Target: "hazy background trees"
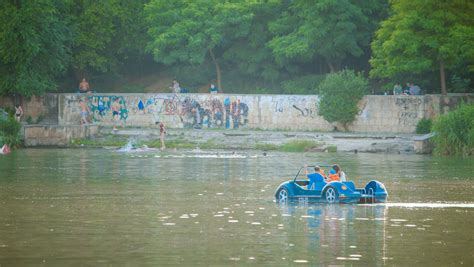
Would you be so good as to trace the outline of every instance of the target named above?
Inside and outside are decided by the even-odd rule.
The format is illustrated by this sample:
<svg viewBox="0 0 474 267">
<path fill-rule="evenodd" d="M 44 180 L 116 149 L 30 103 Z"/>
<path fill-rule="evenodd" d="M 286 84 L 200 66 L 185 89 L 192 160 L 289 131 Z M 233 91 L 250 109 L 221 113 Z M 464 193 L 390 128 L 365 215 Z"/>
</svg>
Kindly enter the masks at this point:
<svg viewBox="0 0 474 267">
<path fill-rule="evenodd" d="M 209 82 L 215 82 L 228 93 L 268 93 L 317 94 L 319 85 L 326 75 L 346 69 L 350 69 L 370 75 L 369 85 L 373 94 L 391 90 L 394 82 L 404 83 L 410 81 L 420 85 L 425 93 L 456 92 L 468 92 L 472 90 L 474 53 L 473 2 L 460 0 L 442 1 L 400 0 L 396 1 L 378 0 L 305 1 L 301 0 L 233 1 L 204 0 L 190 1 L 144 0 L 99 0 L 1 0 L 0 5 L 0 94 L 18 93 L 25 95 L 40 94 L 47 91 L 75 92 L 81 78 L 86 76 L 94 89 L 103 92 L 159 92 L 168 90 L 169 82 L 174 78 L 192 92 L 206 91 Z"/>
</svg>

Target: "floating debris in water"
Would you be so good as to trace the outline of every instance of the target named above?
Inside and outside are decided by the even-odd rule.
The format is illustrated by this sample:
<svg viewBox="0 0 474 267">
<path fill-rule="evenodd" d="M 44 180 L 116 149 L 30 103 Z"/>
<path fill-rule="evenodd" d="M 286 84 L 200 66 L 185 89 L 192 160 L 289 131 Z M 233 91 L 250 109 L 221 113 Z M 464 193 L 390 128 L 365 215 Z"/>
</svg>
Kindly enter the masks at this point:
<svg viewBox="0 0 474 267">
<path fill-rule="evenodd" d="M 360 258 L 350 257 L 338 257 L 335 259 L 340 260 L 352 260 L 356 261 L 360 260 Z"/>
<path fill-rule="evenodd" d="M 174 223 L 163 223 L 163 225 L 168 226 L 173 226 L 176 224 Z"/>
<path fill-rule="evenodd" d="M 292 262 L 297 263 L 308 263 L 308 261 L 306 260 L 295 260 Z"/>
<path fill-rule="evenodd" d="M 241 259 L 238 257 L 232 257 L 228 259 L 234 261 L 238 261 Z"/>
<path fill-rule="evenodd" d="M 403 226 L 408 227 L 416 227 L 416 225 L 412 224 L 406 224 Z"/>
<path fill-rule="evenodd" d="M 229 223 L 236 223 L 239 221 L 237 220 L 228 220 Z"/>
<path fill-rule="evenodd" d="M 253 222 L 250 224 L 255 225 L 260 225 L 262 223 L 258 222 Z"/>
<path fill-rule="evenodd" d="M 407 220 L 405 219 L 390 219 L 390 221 L 395 222 L 407 222 Z"/>
<path fill-rule="evenodd" d="M 184 214 L 182 215 L 178 218 L 185 219 L 189 219 L 189 215 L 188 214 Z"/>
</svg>

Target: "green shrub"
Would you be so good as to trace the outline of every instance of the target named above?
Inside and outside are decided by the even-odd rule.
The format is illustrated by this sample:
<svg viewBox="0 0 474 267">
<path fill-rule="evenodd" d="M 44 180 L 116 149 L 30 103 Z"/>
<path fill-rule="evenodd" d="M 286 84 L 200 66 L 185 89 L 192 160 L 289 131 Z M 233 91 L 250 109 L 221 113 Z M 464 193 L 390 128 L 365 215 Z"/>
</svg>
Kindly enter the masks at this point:
<svg viewBox="0 0 474 267">
<path fill-rule="evenodd" d="M 335 145 L 331 145 L 327 146 L 327 152 L 332 153 L 333 153 L 337 152 L 337 146 Z"/>
<path fill-rule="evenodd" d="M 416 133 L 419 134 L 426 134 L 431 132 L 432 125 L 432 121 L 433 120 L 429 119 L 422 118 L 422 119 L 418 121 L 416 128 Z"/>
<path fill-rule="evenodd" d="M 268 151 L 274 150 L 278 150 L 279 146 L 275 144 L 261 143 L 259 143 L 255 145 L 255 149 L 259 150 Z"/>
<path fill-rule="evenodd" d="M 368 81 L 360 74 L 356 74 L 354 71 L 346 69 L 337 73 L 329 74 L 326 77 L 321 83 L 319 87 L 320 97 L 318 113 L 322 116 L 329 122 L 337 122 L 342 124 L 345 129 L 347 129 L 347 124 L 351 123 L 359 112 L 357 104 L 368 91 Z"/>
<path fill-rule="evenodd" d="M 467 105 L 463 104 L 453 111 L 439 117 L 435 121 L 432 128 L 435 133 L 434 140 L 435 147 L 434 154 L 451 155 L 474 155 L 474 104 Z"/>
<path fill-rule="evenodd" d="M 279 150 L 281 151 L 288 152 L 302 152 L 310 150 L 313 148 L 316 148 L 321 146 L 321 144 L 317 142 L 308 140 L 295 140 L 289 142 L 282 145 Z"/>
<path fill-rule="evenodd" d="M 13 116 L 10 116 L 6 118 L 0 118 L 0 135 L 2 142 L 1 146 L 5 143 L 12 147 L 18 146 L 21 142 L 19 132 L 20 134 L 21 124 L 15 120 Z"/>
</svg>

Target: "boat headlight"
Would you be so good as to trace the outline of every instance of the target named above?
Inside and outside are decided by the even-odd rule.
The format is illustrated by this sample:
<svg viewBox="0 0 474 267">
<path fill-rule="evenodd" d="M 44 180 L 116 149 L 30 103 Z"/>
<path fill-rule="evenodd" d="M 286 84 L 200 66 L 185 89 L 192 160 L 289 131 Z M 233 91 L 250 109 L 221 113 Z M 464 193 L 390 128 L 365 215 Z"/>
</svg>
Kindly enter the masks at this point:
<svg viewBox="0 0 474 267">
<path fill-rule="evenodd" d="M 347 188 L 344 184 L 343 186 L 341 186 L 342 191 L 343 190 L 347 190 Z"/>
</svg>

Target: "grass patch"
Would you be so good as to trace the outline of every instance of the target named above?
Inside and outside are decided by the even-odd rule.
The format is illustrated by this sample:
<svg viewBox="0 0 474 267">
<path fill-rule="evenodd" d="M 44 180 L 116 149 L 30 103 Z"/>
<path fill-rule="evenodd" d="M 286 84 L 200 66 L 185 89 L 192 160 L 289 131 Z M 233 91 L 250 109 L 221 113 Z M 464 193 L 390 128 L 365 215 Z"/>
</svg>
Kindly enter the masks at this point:
<svg viewBox="0 0 474 267">
<path fill-rule="evenodd" d="M 328 147 L 327 145 L 327 151 L 331 153 L 333 153 L 337 152 L 337 146 L 333 145 L 329 145 Z"/>
<path fill-rule="evenodd" d="M 280 151 L 287 152 L 304 152 L 310 150 L 314 148 L 317 148 L 321 146 L 321 144 L 315 141 L 307 140 L 294 140 L 289 142 L 282 145 L 279 149 Z"/>
<path fill-rule="evenodd" d="M 113 146 L 120 147 L 124 146 L 128 142 L 125 138 L 121 137 L 117 137 L 111 136 L 112 137 L 107 137 L 103 139 L 86 139 L 88 138 L 80 139 L 75 139 L 71 140 L 70 145 L 74 147 L 75 146 L 83 146 L 94 147 Z"/>
<path fill-rule="evenodd" d="M 270 151 L 275 150 L 277 150 L 281 147 L 275 144 L 258 143 L 255 145 L 255 149 L 258 150 Z"/>
</svg>

